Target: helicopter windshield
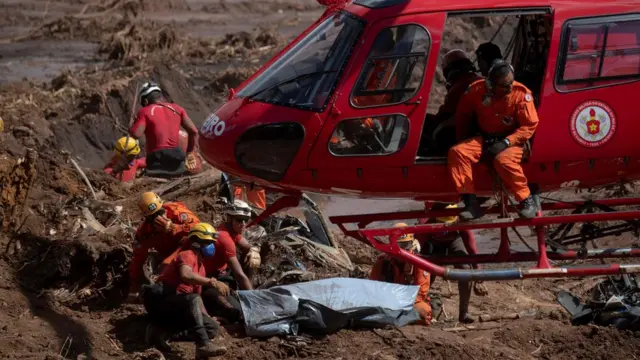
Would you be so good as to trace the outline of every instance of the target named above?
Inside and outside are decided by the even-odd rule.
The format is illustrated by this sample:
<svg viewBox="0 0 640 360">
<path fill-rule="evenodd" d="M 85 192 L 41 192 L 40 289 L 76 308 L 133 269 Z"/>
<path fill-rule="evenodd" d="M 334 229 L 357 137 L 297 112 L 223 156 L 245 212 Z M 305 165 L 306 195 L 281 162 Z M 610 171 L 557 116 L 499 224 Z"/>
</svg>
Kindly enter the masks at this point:
<svg viewBox="0 0 640 360">
<path fill-rule="evenodd" d="M 350 54 L 364 27 L 364 22 L 350 13 L 344 11 L 327 18 L 240 91 L 237 96 L 280 105 L 321 112 L 325 109 L 326 105 Z"/>
</svg>

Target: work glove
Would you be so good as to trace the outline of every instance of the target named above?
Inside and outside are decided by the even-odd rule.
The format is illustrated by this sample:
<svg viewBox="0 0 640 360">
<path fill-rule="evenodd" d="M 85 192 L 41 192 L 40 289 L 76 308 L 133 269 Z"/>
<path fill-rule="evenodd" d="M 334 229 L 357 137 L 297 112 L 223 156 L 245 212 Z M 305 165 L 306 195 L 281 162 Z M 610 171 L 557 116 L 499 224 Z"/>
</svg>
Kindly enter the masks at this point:
<svg viewBox="0 0 640 360">
<path fill-rule="evenodd" d="M 261 258 L 258 247 L 251 247 L 251 248 L 245 257 L 245 265 L 252 269 L 257 269 L 260 267 L 261 263 Z"/>
<path fill-rule="evenodd" d="M 487 153 L 492 157 L 496 157 L 497 155 L 509 147 L 505 140 L 500 140 L 502 141 L 497 142 L 492 145 L 487 149 Z"/>
<path fill-rule="evenodd" d="M 157 230 L 157 231 L 166 232 L 168 232 L 167 233 L 172 231 L 174 226 L 171 220 L 167 218 L 164 216 L 157 216 L 154 220 L 153 228 Z"/>
<path fill-rule="evenodd" d="M 186 154 L 186 158 L 185 165 L 188 170 L 191 171 L 195 170 L 197 165 L 197 161 L 196 156 L 193 152 L 190 152 Z"/>
<path fill-rule="evenodd" d="M 210 281 L 210 286 L 217 290 L 220 295 L 224 296 L 228 296 L 230 292 L 230 289 L 228 285 L 223 282 L 219 281 L 215 278 L 211 278 Z"/>
</svg>

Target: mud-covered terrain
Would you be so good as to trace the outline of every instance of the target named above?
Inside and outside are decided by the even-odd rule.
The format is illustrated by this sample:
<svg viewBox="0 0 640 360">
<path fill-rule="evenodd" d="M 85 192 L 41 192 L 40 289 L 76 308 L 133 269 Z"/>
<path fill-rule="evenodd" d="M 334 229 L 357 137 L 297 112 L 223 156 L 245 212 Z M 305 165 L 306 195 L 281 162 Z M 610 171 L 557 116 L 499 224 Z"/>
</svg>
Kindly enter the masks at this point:
<svg viewBox="0 0 640 360">
<path fill-rule="evenodd" d="M 215 200 L 216 184 L 198 179 L 167 190 L 166 183 L 145 179 L 124 186 L 100 171 L 110 157 L 113 141 L 126 133 L 135 105 L 136 86 L 148 78 L 158 81 L 171 99 L 185 107 L 198 126 L 223 99 L 228 89 L 236 86 L 325 10 L 314 0 L 238 0 L 188 1 L 172 0 L 34 1 L 1 1 L 0 80 L 0 116 L 4 121 L 4 132 L 0 134 L 0 176 L 2 180 L 0 219 L 3 229 L 0 241 L 0 358 L 12 359 L 161 359 L 163 355 L 144 344 L 145 314 L 141 305 L 122 305 L 134 228 L 141 222 L 134 202 L 141 191 L 159 189 L 170 200 L 180 200 L 196 211 L 202 220 L 215 222 L 219 217 Z M 633 359 L 640 353 L 640 340 L 637 334 L 590 326 L 572 327 L 565 312 L 556 304 L 555 295 L 562 288 L 583 296 L 599 278 L 485 283 L 490 295 L 472 298 L 472 315 L 525 314 L 519 319 L 476 324 L 474 329 L 458 329 L 456 285 L 437 280 L 432 293 L 443 300 L 445 312 L 430 328 L 410 326 L 399 329 L 343 331 L 321 338 L 275 338 L 260 340 L 245 338 L 241 327 L 228 327 L 219 341 L 230 347 L 229 359 L 278 359 L 285 358 L 338 359 Z M 301 261 L 318 276 L 365 276 L 378 254 L 354 240 L 336 237 L 355 265 L 355 271 L 326 267 L 299 254 Z M 451 25 L 443 52 L 457 45 L 469 50 L 491 37 L 502 21 L 475 23 L 458 19 Z M 277 267 L 287 251 L 263 247 L 265 264 Z M 193 358 L 193 344 L 179 343 L 177 358 Z M 504 26 L 496 41 L 508 41 L 511 25 Z M 609 239 L 607 244 L 633 243 L 634 238 Z M 433 91 L 435 104 L 445 94 L 441 86 Z M 443 85 L 440 73 L 435 85 Z"/>
</svg>

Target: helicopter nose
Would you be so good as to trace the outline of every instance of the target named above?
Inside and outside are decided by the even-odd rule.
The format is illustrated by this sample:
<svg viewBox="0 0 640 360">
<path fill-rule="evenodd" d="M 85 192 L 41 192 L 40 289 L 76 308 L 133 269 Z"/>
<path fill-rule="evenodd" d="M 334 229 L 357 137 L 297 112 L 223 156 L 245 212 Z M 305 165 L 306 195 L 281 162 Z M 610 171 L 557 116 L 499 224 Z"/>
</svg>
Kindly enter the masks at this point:
<svg viewBox="0 0 640 360">
<path fill-rule="evenodd" d="M 222 171 L 238 176 L 253 177 L 272 182 L 276 182 L 282 180 L 297 154 L 304 139 L 305 132 L 303 126 L 296 122 L 282 122 L 279 117 L 275 117 L 263 111 L 264 107 L 259 104 L 247 104 L 243 106 L 242 111 L 237 111 L 242 105 L 234 106 L 235 100 L 231 100 L 206 120 L 200 131 L 199 142 L 200 152 L 207 162 Z"/>
</svg>

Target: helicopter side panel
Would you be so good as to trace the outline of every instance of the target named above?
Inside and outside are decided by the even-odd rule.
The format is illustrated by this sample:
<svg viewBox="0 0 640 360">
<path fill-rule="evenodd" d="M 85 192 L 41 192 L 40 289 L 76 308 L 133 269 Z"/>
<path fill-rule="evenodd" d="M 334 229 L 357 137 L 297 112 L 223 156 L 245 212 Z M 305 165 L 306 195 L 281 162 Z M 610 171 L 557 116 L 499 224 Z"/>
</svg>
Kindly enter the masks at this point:
<svg viewBox="0 0 640 360">
<path fill-rule="evenodd" d="M 640 129 L 638 110 L 634 97 L 640 90 L 640 13 L 630 14 L 638 8 L 622 5 L 614 6 L 594 3 L 584 7 L 561 7 L 555 11 L 553 35 L 539 112 L 541 121 L 535 136 L 531 161 L 538 163 L 595 159 L 618 158 L 640 154 L 637 139 Z"/>
</svg>

